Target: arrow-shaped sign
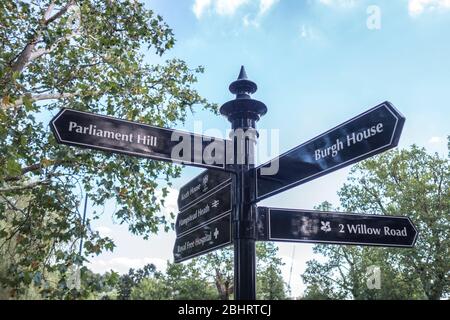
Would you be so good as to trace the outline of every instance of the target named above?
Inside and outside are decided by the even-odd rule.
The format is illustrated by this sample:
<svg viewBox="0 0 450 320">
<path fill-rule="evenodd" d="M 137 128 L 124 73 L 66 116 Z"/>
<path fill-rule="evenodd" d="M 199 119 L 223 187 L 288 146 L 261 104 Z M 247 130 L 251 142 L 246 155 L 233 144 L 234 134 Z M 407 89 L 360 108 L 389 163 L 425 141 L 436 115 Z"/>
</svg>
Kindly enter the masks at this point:
<svg viewBox="0 0 450 320">
<path fill-rule="evenodd" d="M 175 262 L 180 262 L 211 251 L 221 248 L 230 244 L 232 239 L 231 235 L 230 214 L 228 213 L 197 228 L 181 236 L 176 239 L 173 251 Z"/>
<path fill-rule="evenodd" d="M 258 207 L 258 239 L 268 241 L 302 242 L 332 244 L 364 245 L 394 247 L 413 247 L 417 238 L 418 232 L 411 220 L 407 217 L 361 214 L 356 214 L 307 210 L 283 209 Z"/>
<path fill-rule="evenodd" d="M 176 233 L 179 235 L 188 232 L 192 229 L 197 228 L 205 224 L 227 212 L 231 211 L 232 194 L 231 193 L 231 183 L 229 183 L 217 189 L 207 197 L 201 198 L 185 209 L 178 214 L 175 226 Z"/>
<path fill-rule="evenodd" d="M 195 202 L 197 202 L 222 187 L 222 186 L 231 182 L 231 173 L 218 170 L 209 169 L 204 171 L 185 185 L 181 187 L 179 192 L 178 199 L 178 207 L 180 211 L 181 211 L 188 207 Z"/>
<path fill-rule="evenodd" d="M 256 168 L 256 194 L 254 198 L 255 202 L 329 173 L 397 146 L 405 119 L 389 102 L 385 102 L 336 127 L 321 135 L 316 137 L 305 143 Z"/>
<path fill-rule="evenodd" d="M 199 135 L 187 132 L 157 127 L 106 116 L 69 109 L 63 109 L 51 120 L 51 126 L 58 143 L 107 151 L 149 158 L 186 164 L 196 166 L 220 169 L 225 169 L 225 160 L 226 140 Z"/>
</svg>

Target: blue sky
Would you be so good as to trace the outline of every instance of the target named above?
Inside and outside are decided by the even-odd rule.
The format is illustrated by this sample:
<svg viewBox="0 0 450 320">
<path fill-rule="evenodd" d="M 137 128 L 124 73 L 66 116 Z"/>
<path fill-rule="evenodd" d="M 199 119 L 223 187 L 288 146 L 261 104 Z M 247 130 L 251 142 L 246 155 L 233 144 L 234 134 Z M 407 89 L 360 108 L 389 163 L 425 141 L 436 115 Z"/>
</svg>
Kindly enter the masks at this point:
<svg viewBox="0 0 450 320">
<path fill-rule="evenodd" d="M 266 103 L 269 111 L 258 124 L 259 129 L 279 129 L 279 152 L 285 151 L 386 100 L 394 104 L 407 118 L 399 146 L 406 147 L 415 143 L 443 156 L 447 154 L 446 137 L 450 132 L 450 88 L 449 84 L 450 68 L 450 0 L 398 0 L 394 1 L 320 0 L 297 1 L 289 0 L 148 0 L 147 6 L 160 14 L 173 29 L 177 40 L 175 47 L 164 58 L 176 57 L 186 60 L 190 66 L 204 65 L 205 70 L 196 87 L 200 93 L 211 101 L 221 104 L 233 98 L 227 87 L 237 76 L 240 65 L 245 65 L 249 77 L 258 84 L 259 90 L 253 97 Z M 172 259 L 172 249 L 175 237 L 174 232 L 157 234 L 146 241 L 129 234 L 126 227 L 112 222 L 110 214 L 105 214 L 96 224 L 96 228 L 112 237 L 118 246 L 114 253 L 103 254 L 91 260 L 91 267 L 98 272 L 112 268 L 120 272 L 152 262 L 163 268 L 167 259 Z M 348 173 L 348 167 L 266 200 L 261 205 L 310 209 L 326 199 L 338 206 L 337 191 L 345 180 Z M 300 294 L 304 288 L 299 275 L 304 270 L 305 262 L 313 257 L 311 244 L 281 244 L 280 255 L 286 264 L 282 271 L 287 282 L 291 263 L 293 267 L 291 286 L 295 295 Z M 191 130 L 201 121 L 203 129 L 218 129 L 223 135 L 230 125 L 225 118 L 199 110 L 181 128 Z M 174 181 L 174 189 L 169 199 L 167 211 L 176 210 L 177 189 L 202 170 L 195 168 L 186 168 L 181 178 Z M 150 62 L 160 61 L 149 53 L 146 59 Z M 104 211 L 114 210 L 114 203 L 108 203 Z M 294 260 L 290 259 L 295 248 Z"/>
</svg>

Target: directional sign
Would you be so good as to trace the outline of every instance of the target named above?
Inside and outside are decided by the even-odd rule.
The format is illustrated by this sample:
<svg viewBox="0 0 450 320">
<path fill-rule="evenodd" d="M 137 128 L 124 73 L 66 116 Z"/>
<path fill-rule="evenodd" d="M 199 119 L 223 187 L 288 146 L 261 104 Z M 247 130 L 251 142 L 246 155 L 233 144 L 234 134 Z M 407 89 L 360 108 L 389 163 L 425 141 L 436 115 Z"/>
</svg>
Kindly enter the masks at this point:
<svg viewBox="0 0 450 320">
<path fill-rule="evenodd" d="M 397 146 L 405 119 L 388 101 L 373 108 L 313 139 L 281 155 L 268 163 L 256 168 L 256 193 L 254 201 L 258 201 L 341 168 L 362 160 Z"/>
<path fill-rule="evenodd" d="M 63 108 L 51 121 L 51 126 L 58 143 L 121 153 L 125 154 L 198 166 L 225 169 L 225 140 L 198 135 L 191 133 L 147 125 L 101 115 Z"/>
<path fill-rule="evenodd" d="M 258 207 L 258 236 L 259 240 L 337 244 L 362 245 L 397 247 L 414 247 L 418 233 L 411 220 L 407 217 L 385 216 L 381 215 L 357 214 L 303 210 L 268 208 Z"/>
<path fill-rule="evenodd" d="M 228 213 L 219 217 L 211 222 L 191 231 L 176 239 L 173 251 L 175 262 L 180 262 L 225 246 L 231 244 L 231 239 L 230 214 Z"/>
<path fill-rule="evenodd" d="M 231 211 L 231 183 L 228 184 L 216 189 L 213 193 L 188 207 L 178 214 L 175 226 L 176 233 L 179 235 L 187 232 L 192 229 L 197 228 L 208 223 L 215 218 Z"/>
<path fill-rule="evenodd" d="M 206 196 L 222 187 L 224 185 L 231 182 L 231 175 L 230 173 L 218 170 L 214 170 L 208 169 L 203 172 L 181 188 L 179 193 L 178 200 L 178 206 L 179 210 L 182 210 L 189 206 L 193 203 L 198 201 L 202 199 Z"/>
</svg>

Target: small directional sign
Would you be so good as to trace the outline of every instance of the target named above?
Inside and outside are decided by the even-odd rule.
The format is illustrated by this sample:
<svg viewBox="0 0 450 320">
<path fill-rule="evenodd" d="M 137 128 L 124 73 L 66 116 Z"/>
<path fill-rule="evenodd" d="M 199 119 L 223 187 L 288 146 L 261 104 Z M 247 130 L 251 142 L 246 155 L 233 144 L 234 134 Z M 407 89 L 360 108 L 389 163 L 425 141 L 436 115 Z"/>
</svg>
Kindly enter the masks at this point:
<svg viewBox="0 0 450 320">
<path fill-rule="evenodd" d="M 180 262 L 195 257 L 231 244 L 232 237 L 231 237 L 230 214 L 228 213 L 208 223 L 187 233 L 176 239 L 173 251 L 175 262 Z"/>
<path fill-rule="evenodd" d="M 253 202 L 258 201 L 283 191 L 372 156 L 397 146 L 405 119 L 389 102 L 385 102 L 305 143 L 256 168 L 256 194 Z"/>
<path fill-rule="evenodd" d="M 222 187 L 222 186 L 231 182 L 231 175 L 230 173 L 218 170 L 214 170 L 208 169 L 203 172 L 181 188 L 179 193 L 178 200 L 178 207 L 180 211 L 191 205 L 193 203 L 198 201 L 206 196 Z"/>
<path fill-rule="evenodd" d="M 360 214 L 355 214 L 306 210 L 283 209 L 258 207 L 258 240 L 336 244 L 362 245 L 396 247 L 414 247 L 418 233 L 410 218 L 406 217 Z"/>
<path fill-rule="evenodd" d="M 208 223 L 215 218 L 231 211 L 231 183 L 223 186 L 197 202 L 186 208 L 178 214 L 175 226 L 176 234 L 180 235 Z"/>
<path fill-rule="evenodd" d="M 63 109 L 51 120 L 51 126 L 58 143 L 108 151 L 149 158 L 187 164 L 196 166 L 225 169 L 225 158 L 226 140 L 198 135 L 192 133 L 157 127 L 96 114 L 69 109 Z"/>
</svg>

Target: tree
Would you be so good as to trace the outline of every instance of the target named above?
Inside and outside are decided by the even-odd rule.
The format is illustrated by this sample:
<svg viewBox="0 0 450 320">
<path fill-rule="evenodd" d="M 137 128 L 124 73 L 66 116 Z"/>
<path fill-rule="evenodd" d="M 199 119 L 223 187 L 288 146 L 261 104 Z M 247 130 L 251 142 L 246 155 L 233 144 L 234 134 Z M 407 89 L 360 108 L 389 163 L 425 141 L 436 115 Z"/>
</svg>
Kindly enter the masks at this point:
<svg viewBox="0 0 450 320">
<path fill-rule="evenodd" d="M 199 95 L 193 87 L 202 68 L 189 68 L 183 60 L 175 59 L 152 65 L 148 61 L 163 61 L 150 56 L 152 51 L 159 57 L 174 45 L 174 35 L 163 19 L 138 1 L 130 0 L 111 1 L 107 0 L 47 0 L 33 1 L 3 0 L 0 6 L 0 220 L 7 220 L 7 226 L 0 229 L 0 246 L 10 246 L 11 240 L 15 241 L 15 258 L 8 272 L 8 282 L 1 283 L 17 293 L 25 279 L 37 279 L 39 286 L 44 286 L 49 273 L 59 272 L 61 282 L 56 287 L 68 293 L 65 276 L 72 265 L 81 265 L 82 260 L 77 251 L 77 243 L 81 237 L 85 238 L 83 255 L 90 255 L 113 249 L 113 242 L 90 229 L 90 222 L 102 212 L 89 212 L 90 217 L 84 225 L 77 209 L 85 192 L 93 205 L 102 206 L 110 198 L 118 204 L 113 216 L 119 223 L 127 223 L 131 232 L 145 237 L 161 228 L 169 230 L 172 218 L 160 213 L 172 178 L 179 175 L 181 168 L 172 164 L 89 150 L 82 150 L 57 144 L 48 127 L 48 120 L 63 106 L 166 127 L 183 121 L 197 104 L 215 112 L 217 108 Z M 151 50 L 145 57 L 142 53 L 143 48 Z"/>
<path fill-rule="evenodd" d="M 234 285 L 233 287 L 234 277 L 233 247 L 228 247 L 226 248 L 209 253 L 195 260 L 201 270 L 203 270 L 207 277 L 213 281 L 217 290 L 219 299 L 222 300 L 230 300 L 234 291 Z"/>
<path fill-rule="evenodd" d="M 147 279 L 153 276 L 159 277 L 160 274 L 156 271 L 155 265 L 151 264 L 146 264 L 142 269 L 135 270 L 131 268 L 127 274 L 120 277 L 118 285 L 119 288 L 118 293 L 119 291 L 118 299 L 123 300 L 129 300 L 132 292 L 133 288 L 137 286 L 145 279 Z"/>
<path fill-rule="evenodd" d="M 143 278 L 140 283 L 131 286 L 131 299 L 156 299 L 186 299 L 209 300 L 217 299 L 228 300 L 232 298 L 233 292 L 234 265 L 233 260 L 233 247 L 229 247 L 206 254 L 199 258 L 194 258 L 188 263 L 168 263 L 166 273 L 156 272 L 151 276 Z M 282 260 L 277 257 L 278 249 L 272 242 L 257 243 L 257 299 L 269 299 L 273 300 L 286 298 L 285 284 L 281 275 Z"/>
<path fill-rule="evenodd" d="M 284 281 L 281 275 L 281 267 L 283 264 L 281 259 L 277 257 L 278 248 L 273 243 L 267 242 L 259 242 L 256 244 L 257 266 L 256 276 L 257 280 L 257 299 L 266 299 L 273 300 L 286 298 L 286 290 Z M 207 254 L 195 261 L 199 266 L 198 268 L 204 271 L 207 276 L 215 285 L 218 292 L 219 299 L 224 300 L 229 300 L 234 292 L 234 271 L 233 248 L 230 247 Z"/>
<path fill-rule="evenodd" d="M 284 265 L 281 258 L 277 257 L 278 247 L 273 244 L 275 243 L 267 242 L 262 242 L 257 244 L 257 255 L 258 259 L 257 264 L 257 299 L 264 300 L 279 300 L 286 299 L 286 287 L 281 272 L 281 266 Z"/>
<path fill-rule="evenodd" d="M 202 269 L 199 269 L 195 260 L 186 264 L 168 263 L 165 276 L 164 276 L 166 287 L 170 290 L 169 294 L 171 299 L 178 300 L 190 299 L 199 300 L 208 300 L 217 299 L 217 294 L 212 285 L 212 282 L 202 273 Z"/>
<path fill-rule="evenodd" d="M 120 275 L 113 271 L 107 272 L 103 274 L 97 274 L 93 272 L 86 267 L 81 268 L 81 281 L 80 283 L 84 290 L 80 290 L 85 294 L 81 298 L 92 300 L 108 300 L 117 298 L 118 294 L 118 289 L 120 282 Z"/>
<path fill-rule="evenodd" d="M 146 278 L 135 287 L 132 289 L 130 298 L 133 300 L 167 300 L 171 299 L 171 295 L 169 294 L 170 290 L 166 286 L 164 280 L 159 278 Z"/>
<path fill-rule="evenodd" d="M 365 161 L 353 167 L 347 181 L 339 192 L 340 201 L 345 211 L 390 215 L 406 215 L 410 217 L 418 229 L 419 234 L 417 243 L 413 249 L 397 249 L 320 245 L 316 246 L 314 250 L 328 258 L 327 262 L 309 261 L 303 277 L 308 286 L 307 294 L 317 295 L 317 291 L 329 298 L 382 299 L 439 299 L 448 295 L 450 288 L 449 274 L 450 270 L 450 164 L 448 159 L 440 158 L 437 154 L 429 156 L 424 149 L 413 146 L 408 150 L 391 151 Z M 379 290 L 371 290 L 367 285 L 368 277 L 367 273 L 371 266 L 377 266 L 381 273 L 381 285 Z"/>
<path fill-rule="evenodd" d="M 210 281 L 202 274 L 194 260 L 187 264 L 178 264 L 167 262 L 166 273 L 157 273 L 152 277 L 146 277 L 136 286 L 132 289 L 131 298 L 141 300 L 182 300 L 186 299 L 205 300 L 217 299 L 217 295 Z"/>
</svg>

